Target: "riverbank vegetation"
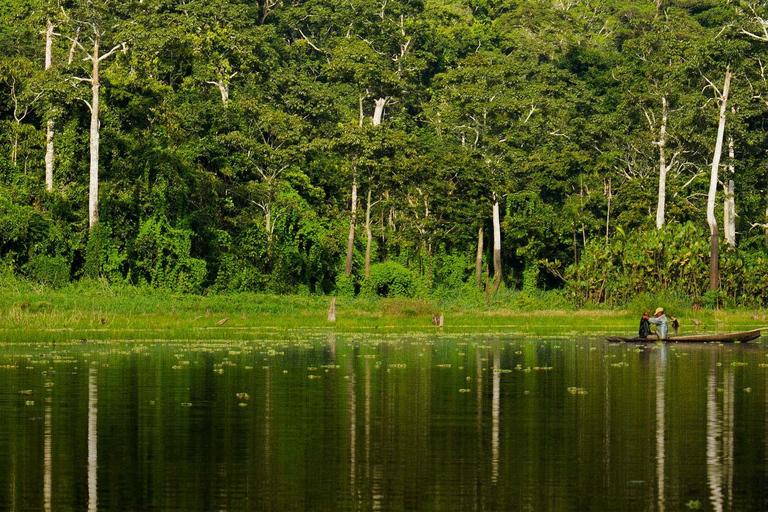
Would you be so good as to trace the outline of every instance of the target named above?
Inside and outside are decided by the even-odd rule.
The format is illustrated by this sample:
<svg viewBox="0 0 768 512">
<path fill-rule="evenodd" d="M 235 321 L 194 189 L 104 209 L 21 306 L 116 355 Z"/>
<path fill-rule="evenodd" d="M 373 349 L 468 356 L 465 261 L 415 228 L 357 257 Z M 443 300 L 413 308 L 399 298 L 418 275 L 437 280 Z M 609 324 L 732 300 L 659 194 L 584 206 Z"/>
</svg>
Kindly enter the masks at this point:
<svg viewBox="0 0 768 512">
<path fill-rule="evenodd" d="M 4 312 L 51 302 L 60 312 L 79 281 L 102 284 L 138 305 L 147 297 L 179 297 L 156 304 L 166 310 L 204 302 L 211 311 L 242 298 L 246 315 L 273 308 L 325 311 L 329 295 L 361 311 L 390 307 L 376 297 L 409 298 L 407 307 L 446 308 L 568 309 L 604 305 L 615 308 L 673 299 L 683 308 L 768 307 L 768 176 L 765 171 L 768 7 L 750 1 L 553 1 L 426 0 L 338 1 L 147 0 L 143 2 L 11 0 L 0 5 L 0 269 L 6 280 L 20 278 L 51 291 L 52 300 L 3 291 Z M 103 299 L 119 311 L 119 298 Z"/>
<path fill-rule="evenodd" d="M 609 334 L 630 334 L 636 331 L 640 312 L 650 311 L 660 304 L 681 321 L 681 332 L 687 334 L 752 328 L 768 325 L 766 310 L 739 309 L 695 310 L 683 296 L 640 295 L 622 308 L 595 306 L 576 308 L 563 299 L 561 292 L 537 292 L 532 297 L 520 291 L 501 289 L 490 306 L 486 306 L 484 297 L 420 298 L 341 297 L 336 299 L 336 322 L 327 321 L 331 298 L 314 294 L 300 295 L 271 295 L 240 292 L 225 294 L 180 294 L 158 288 L 112 285 L 105 280 L 92 281 L 82 280 L 56 289 L 16 279 L 0 286 L 0 334 L 6 342 L 37 341 L 204 339 L 215 340 L 245 340 L 257 335 L 289 337 L 312 331 L 335 332 L 362 332 L 418 331 L 426 333 L 491 333 L 510 332 L 522 335 L 570 337 Z M 441 314 L 444 318 L 444 327 L 436 325 Z"/>
</svg>

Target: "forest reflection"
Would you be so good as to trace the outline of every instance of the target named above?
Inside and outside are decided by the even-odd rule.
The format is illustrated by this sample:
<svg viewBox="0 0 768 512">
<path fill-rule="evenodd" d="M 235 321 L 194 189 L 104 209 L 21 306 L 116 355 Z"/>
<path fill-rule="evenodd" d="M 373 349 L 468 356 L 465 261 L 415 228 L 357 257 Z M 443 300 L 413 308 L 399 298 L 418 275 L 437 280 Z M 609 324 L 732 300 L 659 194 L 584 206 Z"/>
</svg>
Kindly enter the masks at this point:
<svg viewBox="0 0 768 512">
<path fill-rule="evenodd" d="M 676 510 L 697 503 L 717 511 L 749 509 L 763 502 L 767 492 L 750 484 L 768 476 L 767 412 L 764 346 L 608 345 L 598 340 L 411 337 L 346 338 L 317 336 L 306 340 L 248 342 L 235 346 L 169 343 L 149 345 L 113 344 L 87 349 L 68 345 L 41 359 L 32 347 L 7 348 L 0 356 L 6 378 L 0 381 L 0 413 L 10 427 L 0 440 L 0 509 L 158 509 L 177 507 L 192 510 L 287 510 L 492 510 L 518 508 L 571 510 L 598 509 Z"/>
</svg>

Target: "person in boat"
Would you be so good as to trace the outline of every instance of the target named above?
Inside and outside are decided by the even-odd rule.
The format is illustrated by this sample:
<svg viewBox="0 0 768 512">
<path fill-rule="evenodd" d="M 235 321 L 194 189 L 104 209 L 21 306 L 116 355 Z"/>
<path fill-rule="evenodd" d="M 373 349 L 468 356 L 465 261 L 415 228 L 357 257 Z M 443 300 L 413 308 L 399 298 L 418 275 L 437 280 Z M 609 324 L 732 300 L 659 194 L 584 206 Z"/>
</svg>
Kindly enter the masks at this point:
<svg viewBox="0 0 768 512">
<path fill-rule="evenodd" d="M 668 335 L 669 323 L 663 308 L 660 307 L 655 310 L 654 316 L 648 319 L 649 323 L 656 325 L 656 334 L 658 339 L 662 340 L 667 339 Z"/>
<path fill-rule="evenodd" d="M 639 338 L 643 339 L 647 339 L 651 335 L 651 331 L 649 319 L 650 317 L 647 311 L 644 312 L 640 321 L 639 330 L 639 335 L 638 333 Z"/>
</svg>

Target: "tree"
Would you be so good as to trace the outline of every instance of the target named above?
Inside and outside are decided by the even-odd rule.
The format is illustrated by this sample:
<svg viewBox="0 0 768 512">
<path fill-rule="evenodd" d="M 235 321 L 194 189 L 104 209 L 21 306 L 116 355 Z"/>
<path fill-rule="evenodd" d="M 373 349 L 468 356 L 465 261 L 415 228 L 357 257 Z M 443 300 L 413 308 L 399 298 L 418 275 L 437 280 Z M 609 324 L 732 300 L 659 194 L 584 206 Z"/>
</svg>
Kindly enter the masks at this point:
<svg viewBox="0 0 768 512">
<path fill-rule="evenodd" d="M 90 140 L 89 205 L 88 214 L 89 228 L 92 229 L 99 220 L 99 160 L 100 126 L 99 118 L 101 95 L 101 63 L 105 61 L 119 50 L 126 51 L 127 41 L 118 42 L 107 51 L 103 52 L 102 45 L 115 36 L 113 25 L 117 20 L 113 16 L 117 6 L 109 0 L 105 0 L 101 2 L 89 2 L 72 13 L 77 28 L 76 35 L 72 39 L 72 44 L 87 55 L 83 60 L 90 64 L 90 76 L 84 78 L 73 76 L 72 80 L 76 82 L 82 82 L 90 84 L 90 101 L 83 99 L 90 111 Z M 88 40 L 89 48 L 85 47 L 80 40 L 81 36 Z"/>
<path fill-rule="evenodd" d="M 726 110 L 730 85 L 731 77 L 730 67 L 726 69 L 722 94 L 718 90 L 718 95 L 720 99 L 720 111 L 717 136 L 711 168 L 710 182 L 707 205 L 707 220 L 710 230 L 711 245 L 710 252 L 709 279 L 709 290 L 713 291 L 718 289 L 720 284 L 719 265 L 719 232 L 715 215 L 715 203 L 718 180 L 718 171 L 721 157 L 726 118 Z"/>
</svg>

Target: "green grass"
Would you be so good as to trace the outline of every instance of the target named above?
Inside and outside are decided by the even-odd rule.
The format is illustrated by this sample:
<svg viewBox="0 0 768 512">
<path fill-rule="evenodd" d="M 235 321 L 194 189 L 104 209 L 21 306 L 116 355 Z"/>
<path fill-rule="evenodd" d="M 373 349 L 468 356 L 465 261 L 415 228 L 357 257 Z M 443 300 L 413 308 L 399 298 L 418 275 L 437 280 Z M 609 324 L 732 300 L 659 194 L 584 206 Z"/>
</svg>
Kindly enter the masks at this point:
<svg viewBox="0 0 768 512">
<path fill-rule="evenodd" d="M 445 333 L 509 332 L 529 335 L 566 336 L 614 334 L 629 335 L 635 333 L 642 309 L 649 308 L 644 302 L 632 303 L 632 309 L 612 309 L 595 307 L 578 310 L 569 306 L 557 292 L 530 297 L 515 291 L 501 291 L 487 307 L 481 294 L 450 297 L 446 300 L 337 298 L 337 322 L 326 321 L 331 296 L 279 296 L 245 293 L 210 295 L 177 295 L 161 290 L 127 286 L 111 286 L 102 281 L 78 282 L 61 289 L 52 289 L 17 280 L 0 282 L 0 340 L 4 342 L 31 341 L 144 339 L 239 340 L 268 335 L 290 336 L 297 330 L 306 332 L 311 330 L 345 332 L 418 331 L 439 332 L 432 322 L 432 314 L 445 314 Z M 763 312 L 742 310 L 692 311 L 676 304 L 674 315 L 680 318 L 684 333 L 725 330 L 738 330 L 768 325 Z M 229 318 L 223 325 L 217 324 L 225 318 Z M 702 324 L 696 328 L 693 319 Z"/>
</svg>

